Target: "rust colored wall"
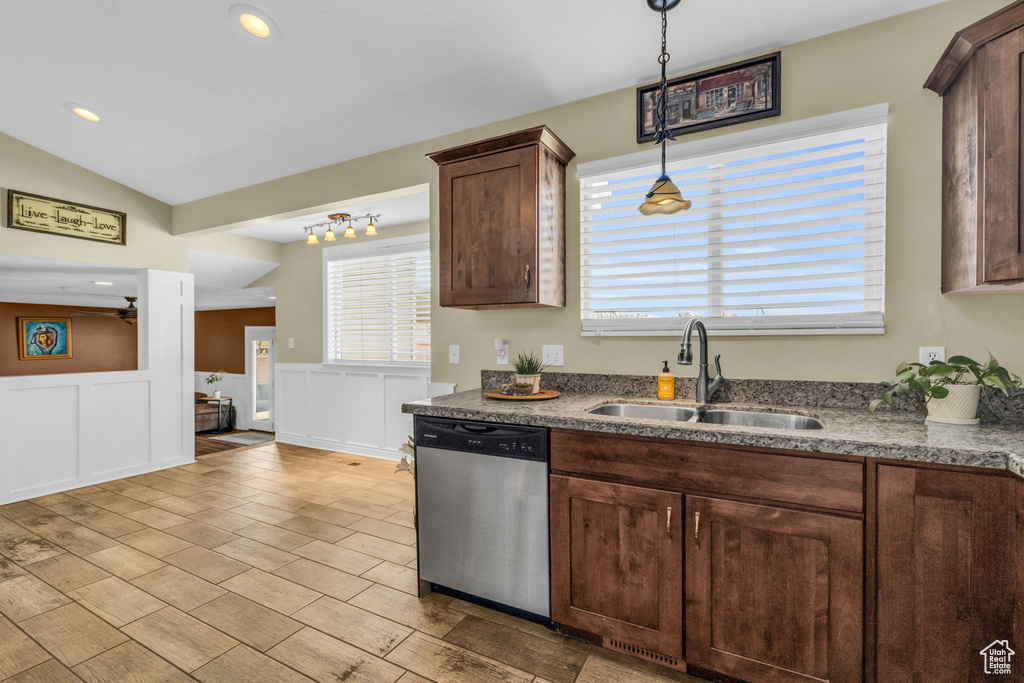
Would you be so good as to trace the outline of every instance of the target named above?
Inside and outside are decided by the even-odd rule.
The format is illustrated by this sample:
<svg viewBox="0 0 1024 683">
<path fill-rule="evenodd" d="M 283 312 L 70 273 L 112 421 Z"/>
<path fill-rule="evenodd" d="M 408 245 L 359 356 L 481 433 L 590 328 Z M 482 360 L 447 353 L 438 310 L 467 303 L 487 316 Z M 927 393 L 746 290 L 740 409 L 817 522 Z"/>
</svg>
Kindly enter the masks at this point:
<svg viewBox="0 0 1024 683">
<path fill-rule="evenodd" d="M 221 371 L 234 374 L 245 374 L 245 326 L 275 326 L 276 310 L 273 306 L 265 308 L 233 309 L 206 311 L 196 311 L 195 316 L 195 368 L 197 372 L 211 373 Z"/>
<path fill-rule="evenodd" d="M 138 366 L 137 327 L 128 325 L 115 318 L 82 316 L 71 318 L 72 359 L 18 360 L 17 317 L 68 317 L 79 311 L 116 313 L 116 309 L 12 303 L 0 302 L 0 376 L 39 375 L 136 370 Z"/>
</svg>

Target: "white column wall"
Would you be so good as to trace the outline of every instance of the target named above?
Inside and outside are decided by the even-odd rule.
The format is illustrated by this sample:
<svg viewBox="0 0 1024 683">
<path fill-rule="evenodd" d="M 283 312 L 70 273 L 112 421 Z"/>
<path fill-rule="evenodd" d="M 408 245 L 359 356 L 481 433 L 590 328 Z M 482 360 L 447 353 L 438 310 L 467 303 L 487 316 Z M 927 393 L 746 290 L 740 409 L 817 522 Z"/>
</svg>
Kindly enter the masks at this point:
<svg viewBox="0 0 1024 683">
<path fill-rule="evenodd" d="M 192 462 L 194 458 L 192 387 L 194 342 L 193 275 L 143 269 L 139 274 L 139 367 L 137 371 L 13 377 L 0 377 L 0 505 Z"/>
</svg>

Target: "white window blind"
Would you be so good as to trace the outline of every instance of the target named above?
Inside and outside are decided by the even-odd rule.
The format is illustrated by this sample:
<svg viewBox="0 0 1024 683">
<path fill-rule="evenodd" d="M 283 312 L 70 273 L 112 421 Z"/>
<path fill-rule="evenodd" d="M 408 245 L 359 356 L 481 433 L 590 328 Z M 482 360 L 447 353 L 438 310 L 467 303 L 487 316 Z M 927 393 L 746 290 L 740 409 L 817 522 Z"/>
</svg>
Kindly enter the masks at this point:
<svg viewBox="0 0 1024 683">
<path fill-rule="evenodd" d="M 371 361 L 390 363 L 430 362 L 430 269 L 429 250 L 423 245 L 412 251 L 407 250 L 396 253 L 377 253 L 371 256 L 330 259 L 326 261 L 326 354 L 328 362 Z"/>
<path fill-rule="evenodd" d="M 581 165 L 582 334 L 586 335 L 652 335 L 677 333 L 693 315 L 703 317 L 708 330 L 723 334 L 782 334 L 879 333 L 883 331 L 886 158 L 886 104 L 861 110 L 758 129 L 671 147 L 668 172 L 693 205 L 690 210 L 667 216 L 642 216 L 635 210 L 661 169 L 656 151 Z"/>
</svg>

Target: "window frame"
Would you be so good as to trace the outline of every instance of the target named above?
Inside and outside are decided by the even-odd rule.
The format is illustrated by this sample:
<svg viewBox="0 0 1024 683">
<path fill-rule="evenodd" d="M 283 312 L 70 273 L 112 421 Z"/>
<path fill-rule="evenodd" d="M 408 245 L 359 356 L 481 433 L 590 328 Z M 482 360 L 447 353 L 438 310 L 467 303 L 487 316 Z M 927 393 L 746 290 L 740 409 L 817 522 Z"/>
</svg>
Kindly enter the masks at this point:
<svg viewBox="0 0 1024 683">
<path fill-rule="evenodd" d="M 385 238 L 371 242 L 327 247 L 322 250 L 322 364 L 332 366 L 369 366 L 391 368 L 430 368 L 432 360 L 422 361 L 402 361 L 375 359 L 340 359 L 332 360 L 329 356 L 330 315 L 329 304 L 329 266 L 331 262 L 369 258 L 376 256 L 392 256 L 422 252 L 426 252 L 431 257 L 429 232 L 405 237 Z M 431 309 L 434 301 L 433 263 L 431 263 L 430 293 Z"/>
<path fill-rule="evenodd" d="M 888 102 L 861 108 L 674 145 L 667 149 L 667 161 L 671 163 L 716 154 L 725 154 L 752 147 L 780 143 L 879 124 L 888 125 Z M 766 326 L 765 317 L 700 317 L 706 324 L 708 334 L 716 336 L 754 336 L 856 335 L 885 333 L 885 272 L 883 263 L 882 280 L 882 309 L 877 323 L 864 315 L 866 322 L 860 326 L 841 326 L 851 313 L 822 314 L 812 321 L 809 316 L 772 316 L 770 326 Z M 592 310 L 587 299 L 583 297 L 584 281 L 589 271 L 585 223 L 580 221 L 580 265 L 579 280 L 581 288 L 580 322 L 581 336 L 655 336 L 672 337 L 681 332 L 690 317 L 634 318 L 603 318 L 586 317 Z M 584 197 L 589 188 L 584 187 L 585 180 L 601 175 L 649 168 L 660 162 L 660 149 L 651 149 L 627 155 L 579 164 L 577 169 L 581 193 L 581 214 L 584 209 Z M 827 324 L 826 316 L 831 316 L 834 325 Z"/>
</svg>

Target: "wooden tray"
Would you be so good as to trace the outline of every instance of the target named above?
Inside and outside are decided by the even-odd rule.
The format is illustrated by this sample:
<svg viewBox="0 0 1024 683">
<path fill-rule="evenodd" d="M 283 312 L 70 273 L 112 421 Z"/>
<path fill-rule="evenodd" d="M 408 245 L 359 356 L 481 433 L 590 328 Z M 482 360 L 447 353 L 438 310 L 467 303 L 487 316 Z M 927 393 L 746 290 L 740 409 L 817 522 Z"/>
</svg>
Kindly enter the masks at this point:
<svg viewBox="0 0 1024 683">
<path fill-rule="evenodd" d="M 497 391 L 491 391 L 485 392 L 485 396 L 495 399 L 504 400 L 516 400 L 520 401 L 541 400 L 548 400 L 553 399 L 559 396 L 560 392 L 552 390 L 541 390 L 539 393 L 526 396 L 504 395 Z"/>
</svg>

